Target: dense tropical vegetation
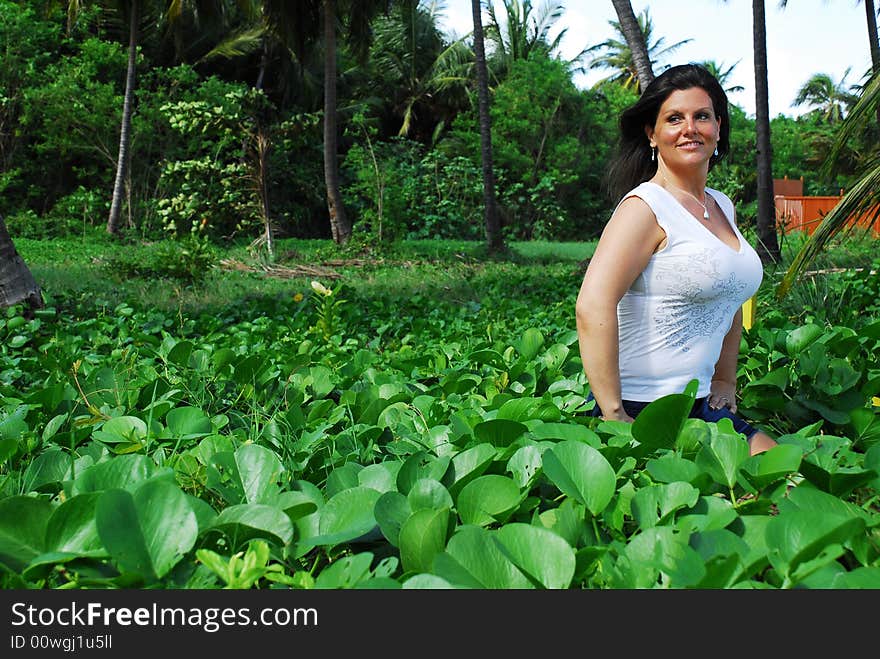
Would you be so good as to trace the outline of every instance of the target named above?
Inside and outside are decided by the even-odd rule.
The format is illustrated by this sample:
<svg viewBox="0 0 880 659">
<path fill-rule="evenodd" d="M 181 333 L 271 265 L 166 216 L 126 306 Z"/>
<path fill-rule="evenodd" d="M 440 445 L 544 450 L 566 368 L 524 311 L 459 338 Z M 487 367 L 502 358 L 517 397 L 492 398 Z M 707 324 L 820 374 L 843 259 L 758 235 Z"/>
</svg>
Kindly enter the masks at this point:
<svg viewBox="0 0 880 659">
<path fill-rule="evenodd" d="M 573 304 L 591 250 L 612 206 L 601 181 L 620 109 L 634 100 L 638 81 L 671 64 L 646 11 L 639 18 L 617 1 L 620 38 L 590 45 L 569 61 L 558 53 L 561 4 L 505 0 L 489 11 L 474 0 L 474 23 L 485 43 L 449 38 L 436 26 L 441 3 L 303 2 L 228 2 L 0 2 L 0 284 L 0 336 L 0 588 L 880 588 L 880 375 L 875 356 L 880 348 L 880 263 L 871 236 L 839 231 L 846 217 L 831 213 L 815 239 L 779 235 L 779 264 L 768 263 L 753 325 L 743 335 L 739 372 L 742 412 L 777 436 L 780 446 L 753 458 L 732 426 L 686 419 L 691 390 L 658 400 L 631 425 L 592 419 L 573 324 Z M 769 119 L 773 176 L 803 177 L 806 195 L 847 191 L 848 209 L 876 204 L 878 76 L 853 89 L 818 73 L 798 94 L 809 113 Z M 730 157 L 713 170 L 710 183 L 735 199 L 742 228 L 752 240 L 759 234 L 756 119 L 733 106 Z M 573 84 L 574 72 L 588 66 L 611 69 L 609 79 L 589 90 Z M 706 62 L 724 83 L 734 65 Z"/>
</svg>

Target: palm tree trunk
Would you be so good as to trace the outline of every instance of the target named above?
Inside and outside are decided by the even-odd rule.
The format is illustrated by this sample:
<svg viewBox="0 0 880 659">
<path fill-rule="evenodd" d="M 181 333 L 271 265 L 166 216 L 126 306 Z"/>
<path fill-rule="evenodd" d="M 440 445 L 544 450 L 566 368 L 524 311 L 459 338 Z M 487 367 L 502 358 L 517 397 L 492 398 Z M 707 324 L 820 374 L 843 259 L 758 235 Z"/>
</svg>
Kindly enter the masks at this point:
<svg viewBox="0 0 880 659">
<path fill-rule="evenodd" d="M 129 152 L 131 137 L 131 121 L 135 80 L 139 14 L 139 0 L 132 0 L 130 7 L 129 48 L 119 147 L 115 181 L 113 191 L 111 206 L 106 229 L 109 234 L 118 234 L 120 229 L 121 209 L 126 178 L 128 174 Z"/>
<path fill-rule="evenodd" d="M 880 70 L 880 41 L 878 41 L 877 16 L 875 6 L 873 0 L 865 0 L 866 17 L 869 36 L 869 44 L 872 66 L 872 73 L 876 75 Z M 880 107 L 878 107 L 876 113 L 878 123 L 880 123 Z"/>
<path fill-rule="evenodd" d="M 629 0 L 611 0 L 618 17 L 620 26 L 631 52 L 638 76 L 640 90 L 644 90 L 654 78 L 650 57 L 645 39 Z"/>
<path fill-rule="evenodd" d="M 772 159 L 769 107 L 765 12 L 763 0 L 753 0 L 753 39 L 756 94 L 757 179 L 757 234 L 758 240 L 757 251 L 763 264 L 778 262 L 780 255 L 775 224 L 775 205 L 773 196 Z"/>
<path fill-rule="evenodd" d="M 338 164 L 336 72 L 336 36 L 335 32 L 336 14 L 336 0 L 324 0 L 324 45 L 325 49 L 324 86 L 324 172 L 329 215 L 332 237 L 337 244 L 345 244 L 351 236 L 352 227 L 346 215 L 341 195 Z"/>
<path fill-rule="evenodd" d="M 488 87 L 488 74 L 485 53 L 481 13 L 481 0 L 471 0 L 474 29 L 473 33 L 478 97 L 483 185 L 485 231 L 488 252 L 500 252 L 504 246 L 496 200 L 491 137 L 491 124 Z"/>
<path fill-rule="evenodd" d="M 2 217 L 0 217 L 0 308 L 5 308 L 20 303 L 26 303 L 30 309 L 43 307 L 44 303 L 41 290 L 24 261 L 18 253 L 16 249 Z"/>
</svg>

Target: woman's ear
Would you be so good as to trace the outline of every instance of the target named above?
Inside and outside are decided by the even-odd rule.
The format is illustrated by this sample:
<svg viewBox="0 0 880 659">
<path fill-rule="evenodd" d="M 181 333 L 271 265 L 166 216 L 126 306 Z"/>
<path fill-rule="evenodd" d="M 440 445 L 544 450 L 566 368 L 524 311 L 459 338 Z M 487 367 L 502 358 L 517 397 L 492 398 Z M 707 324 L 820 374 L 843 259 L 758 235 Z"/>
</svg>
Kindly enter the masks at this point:
<svg viewBox="0 0 880 659">
<path fill-rule="evenodd" d="M 645 133 L 648 139 L 650 148 L 654 148 L 656 145 L 653 138 L 654 130 L 652 126 L 645 126 Z"/>
</svg>

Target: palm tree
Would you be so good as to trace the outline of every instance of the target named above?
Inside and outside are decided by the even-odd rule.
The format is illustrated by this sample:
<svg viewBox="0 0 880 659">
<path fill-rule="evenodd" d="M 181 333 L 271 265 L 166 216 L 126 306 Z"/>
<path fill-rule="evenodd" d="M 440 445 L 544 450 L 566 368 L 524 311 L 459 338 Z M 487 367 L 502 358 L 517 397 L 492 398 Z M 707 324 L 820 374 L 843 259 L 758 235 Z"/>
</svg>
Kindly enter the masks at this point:
<svg viewBox="0 0 880 659">
<path fill-rule="evenodd" d="M 20 256 L 16 249 L 2 217 L 0 217 L 0 308 L 5 308 L 20 303 L 24 303 L 31 309 L 43 307 L 44 303 L 41 290 L 24 261 Z"/>
<path fill-rule="evenodd" d="M 561 29 L 552 39 L 550 35 L 564 12 L 563 3 L 548 0 L 536 10 L 530 0 L 502 0 L 504 19 L 500 21 L 492 2 L 486 4 L 488 19 L 485 29 L 485 38 L 489 43 L 489 64 L 497 79 L 505 78 L 512 62 L 519 59 L 527 59 L 534 53 L 540 53 L 552 58 L 560 49 L 562 40 L 567 32 L 567 28 Z M 577 62 L 585 53 L 586 49 L 569 60 L 569 65 Z"/>
<path fill-rule="evenodd" d="M 400 121 L 398 136 L 416 135 L 416 139 L 426 141 L 436 133 L 437 126 L 424 120 L 443 123 L 468 103 L 468 83 L 472 79 L 473 53 L 462 38 L 447 44 L 436 21 L 442 6 L 432 2 L 429 6 L 400 6 L 401 11 L 378 17 L 373 24 L 374 39 L 370 57 L 371 96 L 377 97 L 378 102 L 389 109 L 385 111 Z"/>
<path fill-rule="evenodd" d="M 752 0 L 753 18 L 753 40 L 756 95 L 756 126 L 757 202 L 757 219 L 756 224 L 758 244 L 756 250 L 763 264 L 779 262 L 780 252 L 777 235 L 775 203 L 773 193 L 771 135 L 770 128 L 766 35 L 765 9 L 763 0 Z M 784 6 L 786 2 L 781 2 L 779 6 Z"/>
<path fill-rule="evenodd" d="M 866 18 L 869 40 L 869 47 L 872 65 L 871 70 L 875 75 L 880 69 L 880 40 L 878 40 L 877 14 L 873 0 L 864 0 L 866 12 Z M 880 107 L 878 107 L 876 113 L 878 123 L 880 123 Z"/>
<path fill-rule="evenodd" d="M 624 32 L 624 28 L 619 21 L 609 21 L 617 36 L 587 49 L 587 53 L 604 51 L 589 63 L 590 69 L 612 69 L 615 73 L 598 82 L 597 86 L 607 82 L 617 82 L 628 88 L 632 88 L 639 93 L 643 87 L 641 77 L 637 68 L 634 53 Z M 652 72 L 650 76 L 653 80 L 653 69 L 662 59 L 690 41 L 690 39 L 683 40 L 669 46 L 664 46 L 665 39 L 661 37 L 652 42 L 654 28 L 647 6 L 638 17 L 638 23 L 648 55 L 648 59 Z"/>
<path fill-rule="evenodd" d="M 847 111 L 857 100 L 857 96 L 845 88 L 845 80 L 851 69 L 847 69 L 839 82 L 835 82 L 830 75 L 823 73 L 814 74 L 800 87 L 793 103 L 794 106 L 806 105 L 814 108 L 814 112 L 825 122 L 832 124 L 842 121 Z"/>
<path fill-rule="evenodd" d="M 739 61 L 726 68 L 722 65 L 713 60 L 707 60 L 699 63 L 705 68 L 716 78 L 728 94 L 744 91 L 744 87 L 740 85 L 728 85 L 733 70 Z"/>
<path fill-rule="evenodd" d="M 323 132 L 324 174 L 331 233 L 334 243 L 346 244 L 352 235 L 352 224 L 345 211 L 341 193 L 338 158 L 337 89 L 337 22 L 345 29 L 345 41 L 362 61 L 366 59 L 371 39 L 370 20 L 388 5 L 386 0 L 301 0 L 294 2 L 283 0 L 262 0 L 267 22 L 298 57 L 303 58 L 307 48 L 315 42 L 319 25 L 323 36 L 324 60 L 324 111 Z"/>
<path fill-rule="evenodd" d="M 864 161 L 864 172 L 823 220 L 801 247 L 786 272 L 777 289 L 777 295 L 780 299 L 789 291 L 796 278 L 822 250 L 837 233 L 854 228 L 850 218 L 862 215 L 873 222 L 880 216 L 880 150 L 876 146 Z M 880 72 L 875 72 L 866 85 L 860 97 L 842 123 L 833 143 L 831 151 L 823 166 L 824 173 L 831 172 L 838 159 L 846 150 L 848 141 L 857 133 L 874 122 L 880 102 Z"/>
<path fill-rule="evenodd" d="M 636 17 L 629 0 L 612 0 L 618 19 L 619 30 L 623 35 L 629 48 L 637 75 L 640 89 L 644 89 L 654 78 L 652 63 L 647 44 L 647 37 L 642 30 L 641 25 Z"/>
<path fill-rule="evenodd" d="M 490 253 L 502 251 L 504 246 L 495 194 L 495 188 L 492 151 L 488 77 L 481 13 L 481 0 L 471 0 L 473 23 L 474 27 L 473 34 L 478 99 L 483 185 L 485 229 L 487 248 Z"/>
</svg>

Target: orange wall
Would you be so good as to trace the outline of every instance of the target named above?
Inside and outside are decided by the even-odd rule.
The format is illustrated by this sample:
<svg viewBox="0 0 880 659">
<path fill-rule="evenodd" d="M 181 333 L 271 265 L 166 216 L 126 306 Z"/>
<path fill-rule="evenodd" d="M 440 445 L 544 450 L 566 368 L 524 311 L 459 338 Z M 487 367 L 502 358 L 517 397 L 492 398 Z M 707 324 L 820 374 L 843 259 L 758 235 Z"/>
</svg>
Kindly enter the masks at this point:
<svg viewBox="0 0 880 659">
<path fill-rule="evenodd" d="M 794 231 L 805 231 L 810 236 L 822 221 L 825 215 L 835 207 L 841 198 L 840 196 L 793 196 L 775 195 L 777 225 L 785 234 Z M 872 229 L 872 233 L 876 236 L 880 236 L 880 216 L 871 224 L 870 218 L 874 216 L 873 212 L 863 214 L 853 221 L 859 226 Z"/>
</svg>

